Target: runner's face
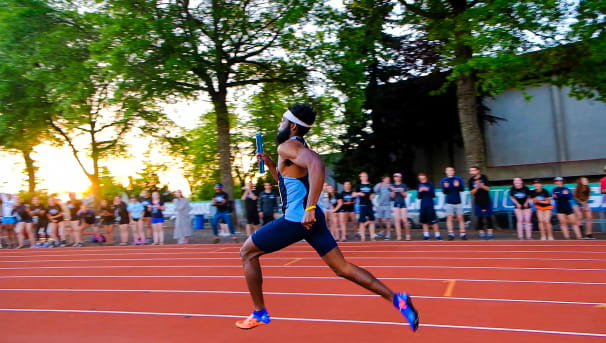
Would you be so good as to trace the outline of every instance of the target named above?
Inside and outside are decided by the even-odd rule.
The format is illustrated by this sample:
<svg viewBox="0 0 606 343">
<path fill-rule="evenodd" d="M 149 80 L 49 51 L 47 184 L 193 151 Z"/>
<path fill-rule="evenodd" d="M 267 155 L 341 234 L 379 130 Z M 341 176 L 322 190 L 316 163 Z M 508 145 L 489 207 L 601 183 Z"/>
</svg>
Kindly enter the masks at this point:
<svg viewBox="0 0 606 343">
<path fill-rule="evenodd" d="M 364 173 L 363 173 L 358 177 L 360 177 L 360 181 L 363 183 L 367 183 L 368 179 L 368 174 Z"/>
<path fill-rule="evenodd" d="M 469 170 L 469 174 L 474 177 L 478 175 L 479 174 L 479 170 L 475 168 L 470 168 Z"/>
<path fill-rule="evenodd" d="M 589 182 L 587 178 L 583 177 L 582 179 L 581 177 L 581 183 L 586 186 L 590 183 Z"/>
<path fill-rule="evenodd" d="M 390 184 L 391 180 L 390 177 L 384 177 L 383 179 L 383 183 L 386 184 Z"/>
<path fill-rule="evenodd" d="M 401 183 L 402 178 L 398 176 L 394 176 L 394 181 L 397 183 Z"/>
<path fill-rule="evenodd" d="M 561 187 L 563 186 L 563 181 L 556 181 L 554 182 L 556 186 Z"/>
<path fill-rule="evenodd" d="M 348 192 L 351 191 L 351 183 L 349 182 L 345 182 L 344 185 L 344 190 Z"/>
<path fill-rule="evenodd" d="M 33 199 L 32 197 L 32 205 L 36 206 L 40 205 L 40 201 L 38 197 L 34 197 Z"/>
<path fill-rule="evenodd" d="M 328 193 L 333 193 L 334 191 L 334 187 L 332 185 L 328 185 L 326 188 Z"/>
<path fill-rule="evenodd" d="M 448 177 L 453 177 L 455 175 L 455 171 L 454 168 L 447 168 L 446 167 L 445 172 Z"/>
<path fill-rule="evenodd" d="M 272 185 L 269 183 L 265 183 L 264 186 L 265 191 L 267 192 L 271 192 L 272 188 Z"/>
<path fill-rule="evenodd" d="M 418 176 L 419 181 L 422 183 L 426 183 L 427 181 L 427 177 L 425 175 L 422 175 Z"/>
<path fill-rule="evenodd" d="M 522 179 L 518 178 L 514 178 L 513 181 L 514 186 L 517 186 L 515 187 L 519 188 L 521 187 L 523 183 Z"/>
<path fill-rule="evenodd" d="M 535 183 L 534 186 L 537 190 L 542 190 L 542 184 L 540 183 Z"/>
</svg>

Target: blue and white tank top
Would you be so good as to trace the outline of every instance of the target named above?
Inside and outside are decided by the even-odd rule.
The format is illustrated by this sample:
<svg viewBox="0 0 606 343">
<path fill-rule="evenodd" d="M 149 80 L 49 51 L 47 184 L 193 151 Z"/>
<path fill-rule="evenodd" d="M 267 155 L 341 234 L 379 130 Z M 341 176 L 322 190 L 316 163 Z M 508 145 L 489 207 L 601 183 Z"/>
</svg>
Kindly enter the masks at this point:
<svg viewBox="0 0 606 343">
<path fill-rule="evenodd" d="M 309 192 L 309 180 L 307 174 L 299 178 L 282 176 L 278 171 L 279 186 L 282 203 L 282 207 L 285 219 L 289 221 L 300 222 L 304 216 Z M 309 147 L 302 137 L 292 137 L 291 139 L 299 141 L 304 144 L 305 147 L 309 148 Z"/>
</svg>

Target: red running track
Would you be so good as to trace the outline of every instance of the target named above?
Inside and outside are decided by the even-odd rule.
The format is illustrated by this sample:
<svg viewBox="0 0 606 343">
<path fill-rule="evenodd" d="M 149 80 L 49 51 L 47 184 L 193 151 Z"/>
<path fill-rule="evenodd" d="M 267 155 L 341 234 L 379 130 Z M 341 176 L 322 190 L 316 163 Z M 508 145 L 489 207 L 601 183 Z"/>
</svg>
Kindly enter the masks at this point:
<svg viewBox="0 0 606 343">
<path fill-rule="evenodd" d="M 151 247 L 122 247 L 9 250 L 0 250 L 0 342 L 38 342 L 52 339 L 62 343 L 81 342 L 287 342 L 291 343 L 380 342 L 535 342 L 606 342 L 606 242 L 597 241 L 500 242 L 411 242 L 343 243 L 340 248 L 351 262 L 364 266 L 394 290 L 410 292 L 421 315 L 421 326 L 417 334 L 410 331 L 400 315 L 389 303 L 348 281 L 335 277 L 307 244 L 297 244 L 283 251 L 263 257 L 266 302 L 273 320 L 270 325 L 246 331 L 234 327 L 234 321 L 249 314 L 252 308 L 243 277 L 236 245 L 202 245 Z"/>
</svg>

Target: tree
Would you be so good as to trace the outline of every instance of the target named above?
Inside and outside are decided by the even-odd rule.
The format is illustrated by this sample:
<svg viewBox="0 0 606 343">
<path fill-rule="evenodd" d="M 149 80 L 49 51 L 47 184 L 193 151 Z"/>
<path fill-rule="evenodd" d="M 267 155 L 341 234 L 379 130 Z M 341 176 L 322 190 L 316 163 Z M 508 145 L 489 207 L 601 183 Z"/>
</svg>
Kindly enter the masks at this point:
<svg viewBox="0 0 606 343">
<path fill-rule="evenodd" d="M 439 51 L 441 55 L 440 66 L 453 69 L 450 79 L 456 84 L 458 113 L 467 165 L 485 166 L 484 138 L 479 125 L 477 97 L 481 92 L 496 94 L 508 88 L 524 88 L 528 81 L 535 82 L 527 76 L 537 70 L 532 67 L 532 57 L 527 52 L 559 45 L 563 42 L 558 39 L 559 29 L 565 26 L 562 21 L 565 17 L 565 9 L 573 7 L 565 1 L 495 0 L 442 0 L 432 1 L 410 0 L 398 0 L 404 9 L 402 22 L 407 28 L 426 32 L 428 38 L 439 42 Z"/>
<path fill-rule="evenodd" d="M 303 69 L 290 61 L 284 47 L 295 37 L 295 26 L 303 20 L 316 1 L 280 0 L 269 1 L 253 0 L 207 0 L 192 2 L 185 0 L 173 0 L 160 3 L 152 0 L 135 1 L 125 0 L 110 0 L 104 8 L 111 16 L 110 24 L 105 31 L 106 51 L 111 52 L 106 61 L 122 77 L 118 85 L 123 91 L 139 93 L 141 97 L 165 100 L 184 97 L 195 98 L 204 93 L 209 97 L 214 107 L 221 179 L 227 193 L 233 194 L 233 181 L 231 171 L 231 158 L 230 119 L 228 105 L 228 94 L 231 89 L 270 82 L 288 82 L 306 77 Z"/>
<path fill-rule="evenodd" d="M 32 55 L 36 49 L 31 40 L 34 36 L 47 29 L 47 23 L 38 21 L 29 22 L 28 18 L 40 16 L 44 14 L 46 10 L 39 1 L 6 1 L 0 8 L 0 147 L 19 152 L 23 156 L 28 177 L 29 192 L 33 193 L 36 188 L 36 168 L 32 155 L 34 148 L 44 140 L 49 138 L 47 121 L 51 110 L 49 104 L 44 100 L 45 90 L 44 84 L 28 78 L 25 74 L 33 67 L 30 60 L 22 57 Z"/>
<path fill-rule="evenodd" d="M 10 0 L 6 8 L 5 19 L 9 19 L 3 27 L 11 35 L 3 40 L 4 46 L 2 57 L 14 75 L 13 82 L 1 89 L 12 102 L 3 101 L 5 111 L 10 112 L 12 117 L 5 117 L 14 134 L 20 134 L 20 130 L 28 133 L 14 142 L 30 142 L 23 149 L 31 151 L 31 147 L 42 139 L 39 132 L 52 132 L 57 139 L 69 147 L 82 170 L 90 180 L 93 195 L 99 199 L 100 161 L 105 158 L 113 157 L 124 152 L 124 139 L 126 134 L 137 128 L 145 134 L 152 134 L 171 125 L 163 115 L 147 102 L 137 99 L 134 95 L 119 91 L 115 86 L 114 75 L 101 63 L 95 60 L 95 50 L 103 17 L 94 13 L 81 13 L 69 2 L 56 2 L 52 8 L 46 1 L 29 0 L 24 2 Z M 74 141 L 79 137 L 85 137 L 89 149 L 81 149 Z M 87 168 L 85 158 L 90 158 L 93 168 Z"/>
</svg>

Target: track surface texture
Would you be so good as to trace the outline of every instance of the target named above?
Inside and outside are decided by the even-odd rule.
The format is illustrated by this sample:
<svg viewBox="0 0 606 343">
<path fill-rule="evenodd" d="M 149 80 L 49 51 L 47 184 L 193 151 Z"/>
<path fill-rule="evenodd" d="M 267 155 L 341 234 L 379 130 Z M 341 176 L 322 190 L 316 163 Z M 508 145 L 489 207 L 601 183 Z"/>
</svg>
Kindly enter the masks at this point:
<svg viewBox="0 0 606 343">
<path fill-rule="evenodd" d="M 345 257 L 351 262 L 366 268 L 396 292 L 410 292 L 421 315 L 421 324 L 418 333 L 412 333 L 399 313 L 388 302 L 350 282 L 336 277 L 308 245 L 299 243 L 279 252 L 262 257 L 265 296 L 272 323 L 252 330 L 240 330 L 234 326 L 235 321 L 251 313 L 252 305 L 242 273 L 238 244 L 207 245 L 0 250 L 0 342 L 95 342 L 110 343 L 133 342 L 284 342 L 292 343 L 379 342 L 486 342 L 494 343 L 525 342 L 606 342 L 606 241 L 492 241 L 418 242 L 347 242 L 340 245 Z"/>
</svg>

